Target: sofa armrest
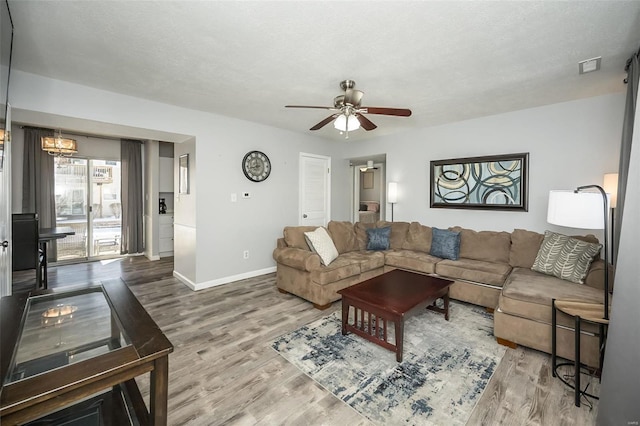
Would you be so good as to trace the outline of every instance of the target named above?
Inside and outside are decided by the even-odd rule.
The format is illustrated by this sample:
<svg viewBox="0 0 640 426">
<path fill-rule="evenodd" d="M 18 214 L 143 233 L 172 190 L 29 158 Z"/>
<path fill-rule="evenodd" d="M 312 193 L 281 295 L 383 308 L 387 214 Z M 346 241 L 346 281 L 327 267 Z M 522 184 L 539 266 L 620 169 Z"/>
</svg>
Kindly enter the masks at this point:
<svg viewBox="0 0 640 426">
<path fill-rule="evenodd" d="M 278 248 L 274 249 L 273 256 L 274 260 L 278 263 L 280 263 L 296 269 L 310 272 L 319 268 L 321 264 L 319 255 L 313 252 L 291 247 L 284 248 Z"/>
<path fill-rule="evenodd" d="M 284 248 L 288 247 L 288 246 L 284 238 L 278 238 L 277 241 L 276 247 L 279 248 Z"/>
<path fill-rule="evenodd" d="M 585 284 L 591 287 L 599 289 L 604 290 L 604 260 L 600 259 L 593 261 L 587 273 L 585 280 Z M 614 266 L 610 264 L 609 267 L 609 291 L 613 291 L 613 286 L 615 270 Z"/>
</svg>

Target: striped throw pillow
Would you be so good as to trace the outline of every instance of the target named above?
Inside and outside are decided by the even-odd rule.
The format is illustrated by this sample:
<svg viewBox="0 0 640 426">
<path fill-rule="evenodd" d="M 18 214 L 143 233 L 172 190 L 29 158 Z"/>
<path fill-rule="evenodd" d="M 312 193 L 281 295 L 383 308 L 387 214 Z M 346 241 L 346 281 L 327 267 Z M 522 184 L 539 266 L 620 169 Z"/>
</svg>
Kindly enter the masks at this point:
<svg viewBox="0 0 640 426">
<path fill-rule="evenodd" d="M 600 252 L 602 245 L 583 241 L 564 235 L 549 231 L 545 231 L 544 239 L 531 269 L 535 271 L 550 275 L 576 283 L 583 283 L 592 262 L 596 255 Z"/>
</svg>

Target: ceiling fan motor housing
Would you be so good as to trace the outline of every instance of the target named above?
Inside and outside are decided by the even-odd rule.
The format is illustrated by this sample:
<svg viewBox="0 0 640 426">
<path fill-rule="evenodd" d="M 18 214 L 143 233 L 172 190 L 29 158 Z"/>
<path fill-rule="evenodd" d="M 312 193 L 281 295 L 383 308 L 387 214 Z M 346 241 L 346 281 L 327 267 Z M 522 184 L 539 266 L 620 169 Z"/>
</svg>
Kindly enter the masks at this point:
<svg viewBox="0 0 640 426">
<path fill-rule="evenodd" d="M 355 81 L 353 80 L 345 80 L 340 83 L 341 90 L 345 91 L 348 89 L 353 89 L 355 86 Z"/>
</svg>

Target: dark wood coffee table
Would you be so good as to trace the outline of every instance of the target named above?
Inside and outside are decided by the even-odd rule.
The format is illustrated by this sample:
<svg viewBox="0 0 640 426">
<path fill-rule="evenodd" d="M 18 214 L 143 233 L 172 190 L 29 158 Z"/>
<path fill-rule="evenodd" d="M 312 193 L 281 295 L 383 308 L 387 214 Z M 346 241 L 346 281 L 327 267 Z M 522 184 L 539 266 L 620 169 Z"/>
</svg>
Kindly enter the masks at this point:
<svg viewBox="0 0 640 426">
<path fill-rule="evenodd" d="M 425 308 L 444 314 L 447 321 L 449 320 L 449 288 L 453 281 L 427 275 L 396 269 L 337 292 L 342 295 L 342 334 L 346 335 L 349 331 L 396 353 L 397 362 L 402 362 L 403 348 L 404 321 L 408 314 L 413 313 Z M 395 327 L 395 345 L 389 342 L 387 330 L 388 322 L 393 322 Z M 354 323 L 349 323 L 350 307 L 354 308 Z M 444 301 L 444 308 L 436 307 L 436 301 L 441 297 Z"/>
</svg>

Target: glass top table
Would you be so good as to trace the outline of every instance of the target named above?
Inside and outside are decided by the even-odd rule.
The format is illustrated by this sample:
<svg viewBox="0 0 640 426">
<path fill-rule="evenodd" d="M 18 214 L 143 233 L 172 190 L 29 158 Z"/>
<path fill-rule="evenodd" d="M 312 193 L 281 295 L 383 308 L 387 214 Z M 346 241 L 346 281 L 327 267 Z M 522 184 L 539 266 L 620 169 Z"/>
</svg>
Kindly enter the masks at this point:
<svg viewBox="0 0 640 426">
<path fill-rule="evenodd" d="M 42 417 L 119 384 L 123 384 L 128 392 L 127 403 L 131 403 L 140 424 L 166 424 L 168 368 L 168 355 L 174 348 L 125 284 L 119 279 L 68 291 L 48 291 L 29 297 L 19 295 L 2 298 L 0 308 L 2 337 L 0 360 L 2 387 L 0 394 L 0 423 L 21 423 Z M 151 374 L 151 387 L 150 406 L 148 411 L 133 378 L 147 372 Z"/>
</svg>

